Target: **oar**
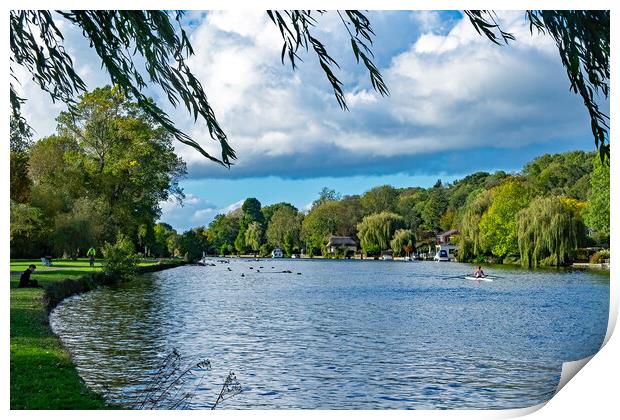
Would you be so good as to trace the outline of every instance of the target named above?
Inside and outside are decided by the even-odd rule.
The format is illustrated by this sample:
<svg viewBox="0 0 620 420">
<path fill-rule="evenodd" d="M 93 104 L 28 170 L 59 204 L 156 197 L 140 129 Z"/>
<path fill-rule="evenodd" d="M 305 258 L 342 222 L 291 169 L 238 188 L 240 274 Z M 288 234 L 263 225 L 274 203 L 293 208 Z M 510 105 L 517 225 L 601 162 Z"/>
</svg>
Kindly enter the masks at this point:
<svg viewBox="0 0 620 420">
<path fill-rule="evenodd" d="M 452 276 L 448 277 L 444 277 L 443 279 L 447 279 L 462 278 L 470 274 L 462 274 L 464 275 Z"/>
</svg>

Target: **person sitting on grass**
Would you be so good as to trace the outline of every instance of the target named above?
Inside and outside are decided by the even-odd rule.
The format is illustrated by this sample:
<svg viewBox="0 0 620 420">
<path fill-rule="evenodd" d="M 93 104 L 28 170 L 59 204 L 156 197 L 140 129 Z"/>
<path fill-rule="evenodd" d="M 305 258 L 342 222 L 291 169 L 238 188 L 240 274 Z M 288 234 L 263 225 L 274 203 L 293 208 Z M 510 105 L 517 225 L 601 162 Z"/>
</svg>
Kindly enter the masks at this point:
<svg viewBox="0 0 620 420">
<path fill-rule="evenodd" d="M 473 275 L 474 275 L 475 278 L 481 278 L 485 277 L 485 275 L 482 269 L 481 270 L 481 266 L 478 266 L 476 270 L 475 270 Z"/>
<path fill-rule="evenodd" d="M 33 263 L 21 274 L 18 287 L 20 288 L 37 287 L 42 287 L 40 286 L 39 286 L 37 280 L 32 280 L 30 279 L 30 275 L 35 271 L 36 267 Z"/>
</svg>

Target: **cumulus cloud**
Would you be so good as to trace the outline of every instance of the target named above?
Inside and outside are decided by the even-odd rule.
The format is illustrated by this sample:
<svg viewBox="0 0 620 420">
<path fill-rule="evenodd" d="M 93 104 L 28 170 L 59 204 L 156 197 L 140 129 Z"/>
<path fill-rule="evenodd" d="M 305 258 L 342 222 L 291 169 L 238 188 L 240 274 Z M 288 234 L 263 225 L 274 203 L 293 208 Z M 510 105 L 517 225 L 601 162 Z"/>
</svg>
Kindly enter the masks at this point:
<svg viewBox="0 0 620 420">
<path fill-rule="evenodd" d="M 391 97 L 382 98 L 371 89 L 363 69 L 347 61 L 348 44 L 331 21 L 319 35 L 339 58 L 343 57 L 343 70 L 350 112 L 341 112 L 312 54 L 302 56 L 305 61 L 296 73 L 279 63 L 281 41 L 274 27 L 263 14 L 228 12 L 211 13 L 194 32 L 195 59 L 194 66 L 204 79 L 218 116 L 239 156 L 235 166 L 229 170 L 213 166 L 185 147 L 181 152 L 188 162 L 191 177 L 240 177 L 273 175 L 296 178 L 404 172 L 414 174 L 428 172 L 449 153 L 483 149 L 512 150 L 521 147 L 547 148 L 549 143 L 589 138 L 587 115 L 578 97 L 569 92 L 566 77 L 551 39 L 537 34 L 531 35 L 521 12 L 500 13 L 502 27 L 516 35 L 517 41 L 508 46 L 496 46 L 478 34 L 467 19 L 459 19 L 447 30 L 436 30 L 443 22 L 436 13 L 415 12 L 410 20 L 426 31 L 412 39 L 407 48 L 382 63 L 381 70 L 391 91 Z M 373 16 L 382 25 L 388 25 L 390 16 Z M 211 143 L 212 152 L 217 152 L 217 145 Z"/>
<path fill-rule="evenodd" d="M 445 12 L 370 12 L 370 18 L 377 35 L 374 46 L 376 61 L 392 94 L 385 99 L 374 92 L 363 67 L 356 65 L 346 33 L 333 12 L 320 17 L 315 34 L 342 66 L 338 74 L 343 81 L 350 112 L 341 112 L 313 52 L 302 52 L 298 70 L 294 72 L 280 61 L 282 41 L 277 29 L 262 11 L 219 11 L 214 12 L 192 12 L 188 16 L 195 55 L 190 61 L 191 67 L 201 81 L 218 118 L 239 158 L 230 170 L 215 165 L 187 146 L 175 143 L 176 150 L 188 164 L 190 178 L 238 178 L 274 175 L 287 178 L 309 178 L 321 176 L 378 175 L 402 172 L 414 175 L 433 172 L 438 167 L 450 171 L 442 162 L 447 158 L 460 161 L 459 154 L 473 151 L 479 155 L 518 155 L 513 151 L 524 147 L 530 150 L 560 149 L 579 143 L 592 147 L 587 114 L 579 98 L 568 90 L 569 84 L 551 38 L 531 33 L 522 12 L 502 12 L 499 17 L 503 28 L 515 34 L 518 40 L 507 46 L 497 46 L 477 34 L 468 20 L 457 14 Z M 21 88 L 29 99 L 23 111 L 41 135 L 51 134 L 55 126 L 52 116 L 65 106 L 54 104 L 25 77 Z M 67 46 L 90 89 L 108 82 L 108 78 L 98 66 L 99 61 L 78 32 L 67 25 Z M 174 121 L 213 154 L 219 155 L 219 144 L 210 139 L 204 123 L 195 123 L 184 109 L 168 106 L 157 89 L 149 87 L 149 92 L 170 114 Z M 194 207 L 195 217 L 208 217 L 208 207 Z M 454 168 L 462 174 L 465 167 Z"/>
<path fill-rule="evenodd" d="M 242 200 L 231 203 L 226 206 L 220 207 L 200 197 L 193 194 L 188 194 L 181 204 L 173 198 L 159 204 L 162 211 L 160 219 L 170 224 L 181 231 L 187 230 L 193 227 L 200 226 L 206 226 L 219 214 L 228 214 L 240 208 L 245 200 Z"/>
</svg>

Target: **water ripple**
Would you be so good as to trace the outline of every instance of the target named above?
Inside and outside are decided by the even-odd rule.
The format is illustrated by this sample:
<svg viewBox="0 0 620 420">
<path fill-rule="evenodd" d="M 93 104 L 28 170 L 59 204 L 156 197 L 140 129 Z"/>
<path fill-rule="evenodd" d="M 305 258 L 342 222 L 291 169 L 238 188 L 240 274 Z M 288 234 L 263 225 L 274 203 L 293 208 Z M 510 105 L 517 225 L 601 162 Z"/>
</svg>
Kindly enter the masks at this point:
<svg viewBox="0 0 620 420">
<path fill-rule="evenodd" d="M 519 408 L 549 400 L 558 384 L 562 361 L 584 358 L 598 351 L 606 330 L 609 295 L 608 278 L 582 272 L 501 270 L 502 279 L 482 284 L 465 280 L 441 278 L 468 271 L 470 267 L 459 264 L 288 260 L 256 262 L 233 260 L 214 267 L 182 267 L 150 275 L 126 285 L 104 288 L 64 301 L 51 315 L 52 327 L 72 354 L 80 374 L 89 386 L 105 394 L 111 402 L 129 403 L 140 397 L 164 356 L 175 347 L 187 361 L 202 357 L 211 359 L 213 368 L 206 381 L 195 388 L 191 408 L 210 408 L 229 370 L 236 372 L 244 393 L 224 402 L 221 408 L 318 409 L 380 409 Z M 292 274 L 259 273 L 248 267 L 260 264 L 272 271 L 291 270 Z"/>
</svg>

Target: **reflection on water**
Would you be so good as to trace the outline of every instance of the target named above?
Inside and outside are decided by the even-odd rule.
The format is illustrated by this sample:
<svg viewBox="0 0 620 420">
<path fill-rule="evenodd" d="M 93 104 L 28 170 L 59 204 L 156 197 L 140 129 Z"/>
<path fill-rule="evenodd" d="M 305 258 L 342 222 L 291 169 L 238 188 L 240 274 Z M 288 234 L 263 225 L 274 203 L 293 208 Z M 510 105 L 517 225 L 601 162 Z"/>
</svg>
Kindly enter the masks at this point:
<svg viewBox="0 0 620 420">
<path fill-rule="evenodd" d="M 109 401 L 124 404 L 137 400 L 162 359 L 176 347 L 188 364 L 203 357 L 211 360 L 212 372 L 196 390 L 190 408 L 211 408 L 229 371 L 235 371 L 244 392 L 222 404 L 221 408 L 319 409 L 432 408 L 516 408 L 530 406 L 550 399 L 557 385 L 563 361 L 580 359 L 595 353 L 602 343 L 607 326 L 609 294 L 608 277 L 585 272 L 501 270 L 494 268 L 484 270 L 503 276 L 492 283 L 443 278 L 471 271 L 471 267 L 458 263 L 294 260 L 231 260 L 231 264 L 218 264 L 213 267 L 187 266 L 156 273 L 122 286 L 104 288 L 65 301 L 51 314 L 52 327 L 72 353 L 80 374 L 89 386 L 107 395 Z M 272 273 L 288 270 L 293 273 Z"/>
</svg>

